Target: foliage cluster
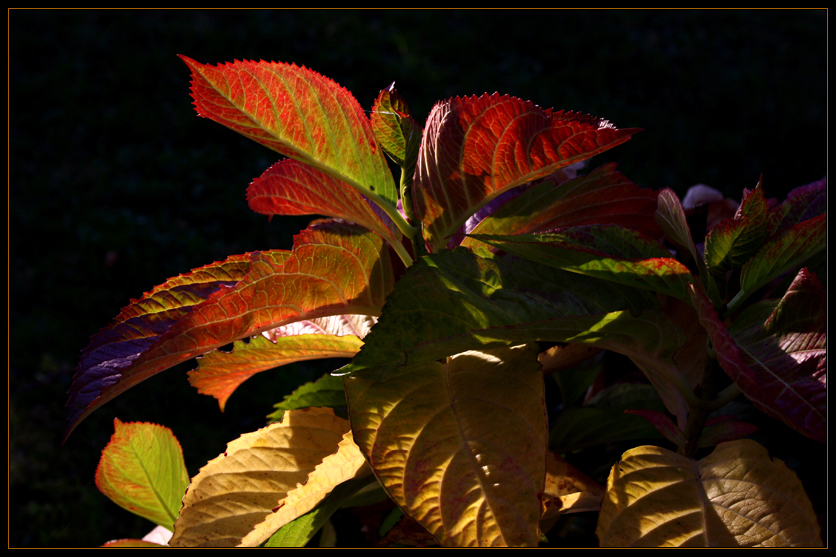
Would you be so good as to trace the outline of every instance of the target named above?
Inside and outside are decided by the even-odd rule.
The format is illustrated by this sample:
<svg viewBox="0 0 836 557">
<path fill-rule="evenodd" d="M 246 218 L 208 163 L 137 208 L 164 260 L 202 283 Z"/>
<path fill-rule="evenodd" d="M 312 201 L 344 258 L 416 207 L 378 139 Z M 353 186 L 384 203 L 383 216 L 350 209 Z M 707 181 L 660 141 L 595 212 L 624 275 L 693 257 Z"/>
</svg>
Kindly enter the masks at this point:
<svg viewBox="0 0 836 557">
<path fill-rule="evenodd" d="M 508 96 L 457 97 L 436 104 L 422 129 L 393 85 L 380 92 L 369 117 L 346 89 L 306 67 L 245 61 L 209 67 L 182 56 L 191 71 L 196 111 L 286 156 L 251 183 L 246 195 L 252 210 L 267 215 L 323 215 L 296 236 L 293 249 L 239 254 L 168 280 L 129 305 L 85 349 L 70 394 L 70 431 L 91 412 L 132 386 L 172 366 L 199 357 L 189 382 L 223 406 L 236 388 L 254 374 L 295 361 L 349 356 L 351 363 L 279 402 L 271 425 L 236 440 L 189 482 L 176 439 L 162 426 L 116 423 L 116 431 L 95 475 L 100 489 L 119 504 L 172 531 L 171 546 L 304 545 L 321 529 L 320 543 L 329 544 L 329 519 L 337 509 L 389 497 L 398 507 L 386 520 L 382 545 L 533 546 L 559 539 L 572 513 L 598 513 L 596 532 L 601 545 L 820 545 L 818 521 L 796 475 L 751 439 L 753 427 L 737 418 L 732 403 L 742 395 L 757 409 L 818 442 L 826 440 L 826 291 L 817 277 L 825 271 L 826 179 L 797 189 L 783 203 L 768 200 L 759 182 L 735 209 L 701 189 L 683 203 L 672 191 L 640 189 L 608 163 L 579 176 L 583 161 L 629 140 L 638 129 L 621 129 L 596 117 L 548 109 Z M 611 469 L 605 487 L 567 463 L 562 457 L 598 444 L 655 438 L 674 447 L 634 446 Z M 615 354 L 630 360 L 647 378 L 643 384 L 605 378 Z M 558 403 L 547 403 L 546 385 L 553 382 Z M 400 169 L 400 181 L 395 183 L 386 155 Z"/>
</svg>

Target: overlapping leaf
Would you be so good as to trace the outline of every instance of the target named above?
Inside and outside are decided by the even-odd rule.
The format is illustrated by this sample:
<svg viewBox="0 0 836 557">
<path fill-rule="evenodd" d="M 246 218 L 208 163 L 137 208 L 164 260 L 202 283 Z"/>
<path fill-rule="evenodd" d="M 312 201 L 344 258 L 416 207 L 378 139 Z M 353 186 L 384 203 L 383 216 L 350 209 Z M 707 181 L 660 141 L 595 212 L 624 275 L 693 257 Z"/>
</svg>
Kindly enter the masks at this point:
<svg viewBox="0 0 836 557">
<path fill-rule="evenodd" d="M 688 285 L 694 279 L 686 267 L 671 257 L 669 252 L 660 244 L 633 230 L 614 225 L 591 225 L 574 227 L 551 233 L 505 236 L 474 235 L 473 237 L 500 249 L 538 263 L 638 288 L 669 295 L 685 301 L 689 300 Z"/>
<path fill-rule="evenodd" d="M 705 261 L 710 271 L 715 274 L 721 275 L 733 269 L 741 267 L 760 247 L 764 239 L 769 233 L 768 221 L 769 217 L 769 209 L 760 182 L 758 186 L 745 196 L 734 218 L 724 220 L 713 227 L 705 238 Z"/>
<path fill-rule="evenodd" d="M 383 380 L 352 377 L 345 380 L 354 437 L 391 497 L 445 546 L 537 546 L 541 495 L 543 488 L 547 429 L 542 375 L 536 359 L 536 344 L 481 352 L 464 352 L 442 363 L 434 362 L 403 367 Z"/>
<path fill-rule="evenodd" d="M 741 440 L 720 445 L 706 458 L 696 461 L 658 447 L 643 446 L 627 451 L 611 470 L 596 532 L 603 547 L 709 547 L 820 546 L 819 527 L 811 505 L 797 476 L 779 460 L 771 457 L 765 449 L 753 441 Z"/>
<path fill-rule="evenodd" d="M 208 463 L 194 479 L 183 501 L 183 507 L 175 525 L 170 545 L 174 547 L 229 547 L 237 545 L 267 516 L 276 508 L 281 500 L 300 483 L 304 483 L 309 475 L 327 456 L 337 452 L 342 437 L 349 429 L 347 421 L 334 415 L 330 409 L 310 409 L 287 412 L 283 421 L 244 435 L 229 444 L 225 452 Z"/>
<path fill-rule="evenodd" d="M 337 178 L 391 210 L 397 206 L 397 190 L 382 151 L 378 146 L 368 118 L 359 104 L 348 91 L 333 81 L 307 68 L 285 63 L 242 61 L 215 66 L 203 65 L 181 54 L 181 58 L 192 71 L 192 94 L 196 109 L 201 116 L 209 118 L 284 155 L 301 161 Z"/>
<path fill-rule="evenodd" d="M 179 297 L 171 304 L 173 311 L 151 313 L 147 308 L 160 309 L 152 303 L 164 299 L 169 302 L 168 289 L 157 289 L 125 310 L 114 326 L 99 333 L 84 353 L 70 393 L 71 423 L 68 433 L 90 412 L 126 389 L 167 368 L 235 341 L 295 321 L 340 314 L 378 314 L 394 281 L 389 253 L 380 236 L 353 226 L 331 222 L 320 224 L 304 231 L 296 237 L 293 251 L 255 252 L 247 256 L 249 261 L 238 258 L 174 280 L 179 283 L 189 281 L 190 277 L 218 274 L 217 269 L 227 270 L 232 264 L 237 281 L 230 281 L 228 272 L 224 273 L 221 281 L 199 283 L 198 297 L 189 289 L 188 305 Z M 245 273 L 240 266 L 245 263 L 250 267 Z"/>
<path fill-rule="evenodd" d="M 739 317 L 734 326 L 735 334 L 730 334 L 703 293 L 695 288 L 693 292 L 693 299 L 700 321 L 707 331 L 721 367 L 735 382 L 755 406 L 811 438 L 822 442 L 826 441 L 826 308 L 824 293 L 814 279 L 801 273 L 785 296 L 779 303 L 762 302 L 751 307 Z"/>
<path fill-rule="evenodd" d="M 617 171 L 614 162 L 596 169 L 588 175 L 578 177 L 557 186 L 548 179 L 513 198 L 483 220 L 468 233 L 476 235 L 513 235 L 544 231 L 549 229 L 596 224 L 616 224 L 638 230 L 651 237 L 659 237 L 661 232 L 654 219 L 657 203 L 656 193 L 648 189 L 641 189 Z M 461 246 L 472 248 L 479 244 L 469 237 L 462 241 Z"/>
<path fill-rule="evenodd" d="M 404 250 L 393 231 L 373 209 L 369 202 L 356 190 L 337 179 L 308 165 L 292 160 L 284 160 L 275 164 L 252 182 L 247 191 L 247 198 L 250 208 L 255 212 L 267 215 L 321 215 L 338 218 L 353 222 L 365 227 L 379 234 L 396 250 Z"/>
<path fill-rule="evenodd" d="M 411 177 L 417 160 L 422 134 L 422 129 L 412 117 L 407 104 L 401 96 L 395 89 L 393 82 L 389 87 L 381 91 L 373 107 L 371 120 L 374 133 L 387 154 L 402 168 L 404 173 Z"/>
<path fill-rule="evenodd" d="M 217 397 L 222 411 L 228 398 L 239 385 L 257 373 L 295 362 L 322 358 L 351 358 L 357 353 L 362 345 L 361 339 L 367 332 L 373 322 L 373 317 L 339 315 L 297 322 L 268 331 L 244 341 L 236 341 L 231 352 L 215 350 L 198 359 L 198 368 L 189 372 L 189 381 L 200 393 Z"/>
<path fill-rule="evenodd" d="M 181 448 L 177 440 L 168 428 L 154 424 L 140 423 L 124 423 L 115 418 L 114 423 L 115 432 L 103 452 L 95 474 L 97 488 L 114 502 L 129 511 L 168 529 L 172 528 L 180 509 L 182 499 L 189 482 Z"/>
<path fill-rule="evenodd" d="M 443 247 L 446 243 L 445 238 L 456 231 L 470 215 L 503 192 L 604 151 L 628 140 L 637 129 L 619 130 L 604 120 L 571 112 L 544 110 L 529 102 L 511 97 L 496 94 L 488 96 L 456 98 L 436 104 L 428 118 L 415 175 L 415 211 L 424 224 L 427 238 L 434 246 Z"/>
</svg>

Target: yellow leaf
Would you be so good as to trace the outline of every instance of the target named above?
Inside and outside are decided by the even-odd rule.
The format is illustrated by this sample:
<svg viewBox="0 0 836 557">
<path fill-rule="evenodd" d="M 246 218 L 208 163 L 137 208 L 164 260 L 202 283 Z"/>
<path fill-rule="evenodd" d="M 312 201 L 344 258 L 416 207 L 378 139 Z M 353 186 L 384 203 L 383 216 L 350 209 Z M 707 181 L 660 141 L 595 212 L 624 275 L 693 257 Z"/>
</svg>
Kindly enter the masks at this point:
<svg viewBox="0 0 836 557">
<path fill-rule="evenodd" d="M 236 545 L 262 521 L 297 484 L 305 481 L 308 475 L 327 456 L 337 451 L 340 440 L 349 427 L 347 421 L 334 415 L 332 410 L 327 408 L 311 408 L 286 412 L 282 421 L 245 435 L 229 444 L 226 452 L 208 463 L 193 480 L 183 500 L 183 505 L 170 542 L 170 546 L 227 547 Z"/>
<path fill-rule="evenodd" d="M 599 511 L 605 490 L 603 486 L 588 477 L 573 466 L 554 453 L 548 452 L 546 456 L 546 468 L 545 487 L 542 499 L 542 513 L 540 519 L 540 528 L 545 533 L 552 528 L 560 516 L 570 513 Z"/>
<path fill-rule="evenodd" d="M 677 546 L 708 547 L 821 546 L 819 527 L 811 505 L 796 475 L 779 460 L 770 458 L 765 448 L 753 441 L 740 440 L 718 445 L 713 453 L 698 462 L 659 447 L 644 446 L 627 451 L 611 470 L 596 532 L 602 546 L 635 547 Z"/>
<path fill-rule="evenodd" d="M 336 453 L 326 457 L 309 476 L 306 483 L 289 492 L 277 511 L 272 513 L 241 541 L 240 547 L 258 547 L 282 526 L 311 511 L 338 485 L 348 480 L 370 475 L 371 470 L 353 439 L 350 430 L 343 438 Z"/>
</svg>

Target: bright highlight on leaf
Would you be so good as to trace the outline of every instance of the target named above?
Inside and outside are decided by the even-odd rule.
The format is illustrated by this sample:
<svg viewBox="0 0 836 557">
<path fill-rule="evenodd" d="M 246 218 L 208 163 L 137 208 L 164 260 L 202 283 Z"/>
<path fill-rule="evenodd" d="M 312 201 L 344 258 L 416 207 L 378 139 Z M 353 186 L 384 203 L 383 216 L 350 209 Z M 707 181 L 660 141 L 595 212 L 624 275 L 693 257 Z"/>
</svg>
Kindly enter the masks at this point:
<svg viewBox="0 0 836 557">
<path fill-rule="evenodd" d="M 100 491 L 118 505 L 163 527 L 171 529 L 178 514 L 189 480 L 180 446 L 170 429 L 159 425 L 143 423 L 124 423 L 115 418 L 114 423 L 115 432 L 102 454 L 96 473 L 96 484 Z"/>
<path fill-rule="evenodd" d="M 332 409 L 311 409 L 287 412 L 283 421 L 242 436 L 228 445 L 226 452 L 208 463 L 193 480 L 183 501 L 183 508 L 175 525 L 170 546 L 207 547 L 231 547 L 237 545 L 260 522 L 275 509 L 281 500 L 300 483 L 304 483 L 308 476 L 325 457 L 336 452 L 343 435 L 349 428 L 347 421 L 334 415 Z"/>
<path fill-rule="evenodd" d="M 603 547 L 748 547 L 821 546 L 816 517 L 797 476 L 778 459 L 771 458 L 765 449 L 753 441 L 742 440 L 719 445 L 711 455 L 697 462 L 662 448 L 646 446 L 627 451 L 611 470 L 596 532 Z"/>
</svg>

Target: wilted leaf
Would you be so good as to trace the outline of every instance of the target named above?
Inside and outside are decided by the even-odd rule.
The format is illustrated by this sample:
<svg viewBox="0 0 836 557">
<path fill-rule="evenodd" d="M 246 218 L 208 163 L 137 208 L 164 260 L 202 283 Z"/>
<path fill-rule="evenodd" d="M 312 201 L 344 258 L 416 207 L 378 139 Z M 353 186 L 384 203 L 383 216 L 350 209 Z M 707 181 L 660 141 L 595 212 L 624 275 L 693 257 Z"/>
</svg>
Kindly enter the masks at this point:
<svg viewBox="0 0 836 557">
<path fill-rule="evenodd" d="M 456 232 L 467 218 L 504 191 L 550 174 L 561 168 L 583 160 L 627 141 L 638 129 L 619 130 L 604 120 L 572 112 L 544 110 L 529 102 L 512 97 L 496 94 L 477 97 L 458 97 L 436 104 L 428 118 L 421 146 L 415 177 L 415 213 L 424 224 L 427 240 L 438 248 L 445 246 L 447 236 Z"/>
<path fill-rule="evenodd" d="M 383 153 L 378 147 L 368 118 L 359 104 L 348 91 L 333 81 L 307 68 L 285 63 L 241 61 L 214 66 L 203 65 L 181 54 L 181 58 L 192 71 L 192 94 L 198 114 L 220 123 L 284 155 L 314 167 L 341 180 L 395 213 L 398 194 Z"/>
<path fill-rule="evenodd" d="M 180 445 L 170 429 L 159 425 L 144 423 L 124 423 L 115 418 L 114 423 L 115 432 L 102 453 L 95 477 L 97 488 L 115 503 L 129 511 L 162 526 L 170 529 L 177 517 L 189 480 Z"/>
<path fill-rule="evenodd" d="M 436 362 L 404 367 L 382 380 L 352 377 L 345 380 L 354 437 L 391 497 L 445 546 L 536 546 L 539 539 L 538 524 L 545 471 L 546 424 L 543 381 L 533 344 L 511 348 L 459 354 L 442 363 Z"/>
<path fill-rule="evenodd" d="M 336 452 L 324 458 L 309 475 L 306 483 L 288 492 L 286 497 L 281 501 L 278 510 L 267 515 L 264 521 L 260 523 L 241 541 L 240 546 L 247 547 L 255 547 L 261 545 L 275 532 L 283 526 L 313 510 L 321 502 L 339 485 L 351 480 L 370 476 L 372 472 L 354 441 L 350 431 L 343 436 Z"/>
<path fill-rule="evenodd" d="M 170 367 L 240 339 L 293 322 L 338 314 L 378 314 L 395 280 L 388 249 L 379 236 L 351 225 L 327 222 L 309 228 L 296 236 L 293 251 L 252 252 L 171 280 L 124 310 L 114 325 L 99 332 L 84 352 L 70 391 L 70 424 L 67 434 L 92 411 L 132 386 Z M 202 280 L 193 287 L 188 280 L 196 276 Z M 169 292 L 177 290 L 178 297 L 172 302 Z M 220 275 L 222 280 L 205 278 Z"/>
<path fill-rule="evenodd" d="M 748 439 L 721 444 L 706 458 L 696 461 L 658 447 L 643 446 L 627 451 L 611 470 L 596 532 L 602 546 L 615 547 L 717 547 L 820 546 L 819 527 L 811 505 L 797 476 L 779 460 L 771 457 L 763 447 Z"/>
<path fill-rule="evenodd" d="M 237 545 L 260 522 L 273 511 L 284 497 L 299 484 L 305 482 L 310 472 L 328 456 L 336 452 L 343 435 L 349 430 L 348 422 L 334 415 L 331 409 L 312 408 L 307 410 L 287 411 L 283 421 L 242 436 L 228 445 L 226 452 L 208 463 L 193 480 L 183 501 L 183 507 L 175 526 L 170 546 L 203 547 L 229 547 Z"/>
</svg>

